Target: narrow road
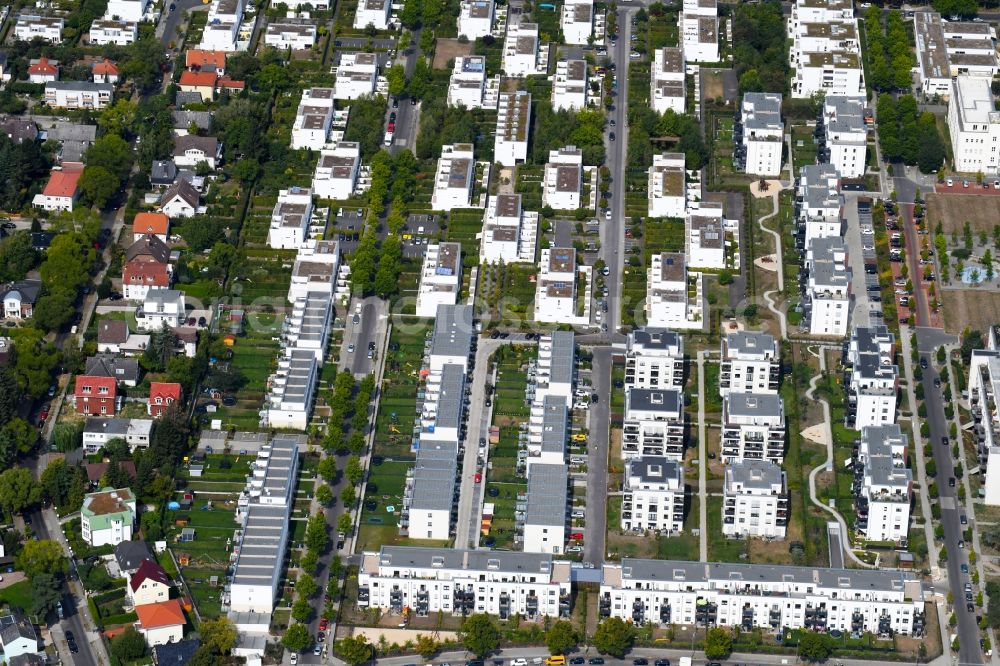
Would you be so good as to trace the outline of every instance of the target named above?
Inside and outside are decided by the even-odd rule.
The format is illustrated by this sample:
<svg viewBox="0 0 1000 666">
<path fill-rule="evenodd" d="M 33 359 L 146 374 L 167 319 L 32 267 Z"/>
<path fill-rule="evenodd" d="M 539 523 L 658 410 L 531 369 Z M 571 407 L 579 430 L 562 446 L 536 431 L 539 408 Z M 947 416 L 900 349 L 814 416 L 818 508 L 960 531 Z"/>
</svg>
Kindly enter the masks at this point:
<svg viewBox="0 0 1000 666">
<path fill-rule="evenodd" d="M 592 348 L 593 356 L 591 377 L 594 391 L 600 398 L 598 403 L 591 405 L 588 417 L 589 433 L 588 440 L 586 504 L 588 508 L 586 536 L 584 547 L 584 561 L 599 567 L 605 559 L 607 524 L 608 461 L 610 450 L 610 397 L 613 390 L 611 375 L 613 348 L 606 346 Z M 621 525 L 611 525 L 611 529 L 618 529 Z"/>
<path fill-rule="evenodd" d="M 705 358 L 706 352 L 702 349 L 698 354 L 698 410 L 699 468 L 699 545 L 700 561 L 708 562 L 707 497 L 707 453 L 705 413 Z"/>
</svg>

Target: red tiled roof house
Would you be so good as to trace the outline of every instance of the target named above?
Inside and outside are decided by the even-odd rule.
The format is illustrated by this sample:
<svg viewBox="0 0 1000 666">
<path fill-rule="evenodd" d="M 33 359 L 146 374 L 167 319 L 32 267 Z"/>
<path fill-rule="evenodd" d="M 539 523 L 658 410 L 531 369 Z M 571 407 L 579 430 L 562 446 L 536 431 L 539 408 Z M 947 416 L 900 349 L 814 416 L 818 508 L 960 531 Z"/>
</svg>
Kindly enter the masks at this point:
<svg viewBox="0 0 1000 666">
<path fill-rule="evenodd" d="M 116 413 L 117 391 L 117 386 L 115 377 L 105 377 L 85 375 L 77 375 L 75 383 L 74 395 L 76 411 L 81 414 L 93 416 L 112 416 Z"/>
<path fill-rule="evenodd" d="M 152 382 L 150 386 L 150 394 L 148 404 L 148 413 L 155 417 L 161 416 L 169 407 L 173 403 L 181 400 L 182 390 L 180 384 L 176 383 L 170 383 Z"/>
</svg>

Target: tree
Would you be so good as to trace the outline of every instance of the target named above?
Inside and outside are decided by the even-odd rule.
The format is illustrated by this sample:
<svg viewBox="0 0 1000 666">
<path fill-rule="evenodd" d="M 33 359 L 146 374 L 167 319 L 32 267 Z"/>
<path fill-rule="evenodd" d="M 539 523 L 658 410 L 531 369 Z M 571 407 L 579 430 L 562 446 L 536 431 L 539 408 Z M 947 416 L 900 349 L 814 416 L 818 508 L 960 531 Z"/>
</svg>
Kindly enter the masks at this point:
<svg viewBox="0 0 1000 666">
<path fill-rule="evenodd" d="M 728 629 L 721 627 L 713 627 L 707 630 L 704 649 L 707 658 L 711 660 L 721 660 L 727 658 L 732 650 L 732 635 Z"/>
<path fill-rule="evenodd" d="M 22 570 L 29 579 L 41 574 L 47 574 L 60 576 L 65 575 L 69 567 L 61 546 L 57 542 L 50 540 L 30 540 L 24 544 L 15 561 L 17 567 Z"/>
<path fill-rule="evenodd" d="M 389 68 L 386 73 L 389 94 L 393 96 L 399 96 L 403 94 L 406 86 L 406 75 L 404 67 L 398 64 Z"/>
<path fill-rule="evenodd" d="M 472 615 L 463 622 L 460 633 L 463 645 L 478 658 L 481 658 L 498 648 L 500 641 L 500 632 L 494 621 L 489 615 L 481 613 Z"/>
<path fill-rule="evenodd" d="M 798 649 L 800 658 L 806 661 L 813 662 L 817 662 L 822 661 L 829 657 L 832 651 L 829 638 L 826 634 L 807 632 L 800 639 Z"/>
<path fill-rule="evenodd" d="M 316 490 L 316 498 L 319 503 L 323 505 L 328 505 L 334 500 L 334 495 L 329 485 L 323 482 Z"/>
<path fill-rule="evenodd" d="M 283 645 L 290 651 L 296 653 L 305 650 L 312 642 L 312 638 L 309 633 L 307 627 L 303 624 L 297 623 L 288 627 L 282 640 Z"/>
<path fill-rule="evenodd" d="M 0 281 L 6 282 L 20 280 L 24 278 L 37 262 L 37 252 L 32 248 L 30 234 L 26 231 L 15 231 L 8 237 L 0 241 Z"/>
<path fill-rule="evenodd" d="M 556 622 L 551 626 L 546 634 L 545 643 L 550 653 L 554 655 L 564 655 L 573 649 L 578 643 L 578 638 L 572 624 L 567 621 L 561 620 Z"/>
<path fill-rule="evenodd" d="M 307 548 L 318 552 L 322 552 L 329 542 L 329 537 L 324 513 L 320 509 L 308 519 L 305 535 L 305 543 Z"/>
<path fill-rule="evenodd" d="M 56 331 L 66 326 L 71 320 L 75 313 L 74 305 L 77 295 L 75 290 L 67 287 L 57 286 L 51 288 L 40 297 L 34 309 L 33 318 L 35 325 L 45 331 Z"/>
<path fill-rule="evenodd" d="M 341 501 L 348 510 L 353 507 L 357 499 L 355 488 L 352 486 L 345 486 L 340 494 Z"/>
<path fill-rule="evenodd" d="M 344 638 L 335 642 L 335 652 L 350 666 L 356 666 L 370 660 L 373 656 L 373 646 L 368 643 L 365 636 L 361 635 Z"/>
<path fill-rule="evenodd" d="M 296 581 L 296 591 L 301 598 L 308 598 L 316 594 L 319 588 L 318 584 L 312 576 L 308 574 L 302 574 Z"/>
<path fill-rule="evenodd" d="M 32 593 L 31 608 L 21 610 L 29 610 L 31 614 L 40 619 L 44 619 L 48 614 L 56 610 L 62 596 L 62 582 L 59 577 L 48 574 L 40 574 L 31 578 L 31 585 Z"/>
<path fill-rule="evenodd" d="M 321 478 L 328 482 L 332 482 L 336 478 L 337 472 L 336 459 L 331 456 L 325 456 L 320 461 L 317 470 Z"/>
<path fill-rule="evenodd" d="M 291 617 L 299 622 L 304 623 L 311 617 L 312 609 L 307 599 L 303 598 L 299 598 L 292 604 L 291 611 Z"/>
<path fill-rule="evenodd" d="M 364 471 L 359 458 L 357 455 L 353 455 L 348 458 L 345 470 L 345 475 L 352 485 L 356 485 L 360 483 L 363 477 Z"/>
<path fill-rule="evenodd" d="M 114 656 L 123 662 L 129 662 L 145 656 L 146 646 L 145 640 L 140 632 L 133 627 L 135 626 L 129 626 L 127 629 L 113 639 L 111 645 L 111 651 Z"/>
<path fill-rule="evenodd" d="M 632 647 L 635 637 L 634 628 L 619 618 L 612 617 L 602 621 L 596 629 L 593 640 L 595 648 L 602 654 L 608 654 L 621 659 Z"/>
<path fill-rule="evenodd" d="M 42 497 L 42 490 L 35 481 L 31 472 L 25 467 L 6 469 L 0 476 L 0 506 L 9 514 L 21 513 L 25 509 L 38 503 Z"/>
<path fill-rule="evenodd" d="M 237 630 L 231 621 L 226 616 L 213 620 L 203 620 L 199 626 L 202 646 L 208 646 L 215 654 L 226 655 L 235 646 L 237 638 Z"/>
<path fill-rule="evenodd" d="M 233 175 L 237 178 L 244 184 L 249 184 L 256 180 L 260 174 L 261 168 L 257 159 L 251 158 L 245 158 L 237 162 L 233 167 Z"/>
<path fill-rule="evenodd" d="M 339 516 L 338 521 L 338 531 L 346 534 L 351 532 L 353 524 L 351 517 L 349 513 L 344 513 Z"/>
<path fill-rule="evenodd" d="M 121 181 L 127 178 L 132 165 L 132 158 L 133 154 L 130 146 L 127 141 L 117 134 L 104 134 L 93 143 L 86 151 L 84 155 L 85 164 L 89 167 L 100 166 Z"/>
<path fill-rule="evenodd" d="M 422 634 L 418 634 L 416 640 L 416 644 L 415 648 L 418 654 L 424 659 L 429 661 L 437 654 L 440 649 L 440 643 L 430 635 Z"/>
<path fill-rule="evenodd" d="M 80 193 L 86 203 L 101 209 L 105 208 L 108 202 L 119 190 L 120 182 L 118 178 L 104 167 L 97 165 L 85 167 L 78 183 Z"/>
</svg>

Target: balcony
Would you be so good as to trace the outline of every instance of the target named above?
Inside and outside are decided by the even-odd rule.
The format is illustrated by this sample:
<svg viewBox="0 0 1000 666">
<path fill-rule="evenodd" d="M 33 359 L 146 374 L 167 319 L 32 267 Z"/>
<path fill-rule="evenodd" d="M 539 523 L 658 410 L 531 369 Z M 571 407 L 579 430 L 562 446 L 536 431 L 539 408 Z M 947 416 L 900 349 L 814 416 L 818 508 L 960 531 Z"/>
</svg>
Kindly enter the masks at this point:
<svg viewBox="0 0 1000 666">
<path fill-rule="evenodd" d="M 539 602 L 537 596 L 532 594 L 527 597 L 526 602 L 526 611 L 529 617 L 533 617 L 537 615 Z"/>
<path fill-rule="evenodd" d="M 609 594 L 606 594 L 599 599 L 599 613 L 601 617 L 610 617 L 611 611 L 612 602 Z"/>
<path fill-rule="evenodd" d="M 665 604 L 660 607 L 660 620 L 661 624 L 671 624 L 671 608 L 669 604 Z"/>
<path fill-rule="evenodd" d="M 644 624 L 644 617 L 645 611 L 643 603 L 639 600 L 636 600 L 633 604 L 631 618 L 636 625 L 640 625 Z"/>
<path fill-rule="evenodd" d="M 358 592 L 358 601 L 359 605 L 368 606 L 370 599 L 370 591 L 368 587 L 359 587 Z"/>
</svg>

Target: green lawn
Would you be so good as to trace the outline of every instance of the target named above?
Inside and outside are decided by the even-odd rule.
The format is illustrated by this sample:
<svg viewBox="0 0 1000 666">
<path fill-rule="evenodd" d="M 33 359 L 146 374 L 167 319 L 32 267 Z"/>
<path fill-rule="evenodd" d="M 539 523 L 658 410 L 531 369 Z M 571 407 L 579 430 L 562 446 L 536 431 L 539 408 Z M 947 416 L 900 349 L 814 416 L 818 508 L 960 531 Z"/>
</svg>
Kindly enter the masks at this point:
<svg viewBox="0 0 1000 666">
<path fill-rule="evenodd" d="M 0 590 L 0 601 L 10 606 L 26 610 L 31 607 L 33 596 L 32 586 L 30 580 L 23 580 Z"/>
</svg>

